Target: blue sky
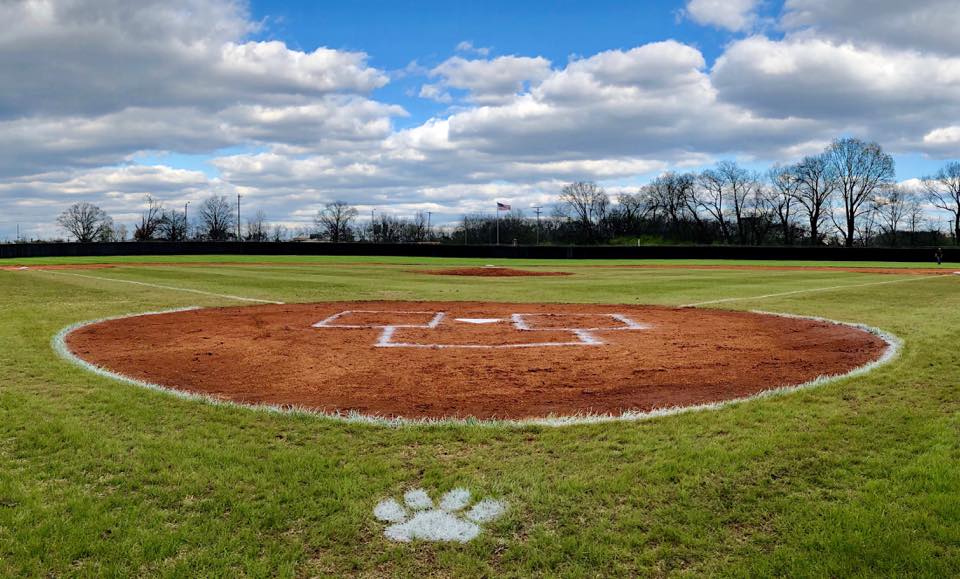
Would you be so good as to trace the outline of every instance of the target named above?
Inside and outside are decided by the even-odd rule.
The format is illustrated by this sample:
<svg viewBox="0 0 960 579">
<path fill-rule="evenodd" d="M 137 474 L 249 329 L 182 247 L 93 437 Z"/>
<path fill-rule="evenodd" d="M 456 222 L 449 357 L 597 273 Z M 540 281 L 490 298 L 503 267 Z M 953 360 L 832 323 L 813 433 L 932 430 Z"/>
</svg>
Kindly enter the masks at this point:
<svg viewBox="0 0 960 579">
<path fill-rule="evenodd" d="M 693 171 L 730 158 L 759 171 L 821 150 L 834 137 L 850 135 L 879 142 L 896 157 L 899 180 L 915 188 L 917 179 L 959 156 L 960 138 L 960 14 L 953 0 L 870 0 L 866 11 L 862 0 L 679 0 L 672 2 L 555 1 L 277 2 L 234 0 L 81 0 L 35 3 L 16 0 L 0 8 L 0 172 L 0 239 L 10 238 L 18 221 L 29 236 L 58 236 L 54 218 L 67 204 L 83 200 L 100 204 L 120 223 L 133 223 L 149 195 L 175 208 L 214 195 L 243 195 L 252 210 L 262 210 L 270 222 L 305 228 L 325 202 L 344 199 L 368 215 L 370 209 L 406 216 L 431 210 L 437 223 L 453 223 L 466 212 L 487 211 L 499 199 L 521 208 L 551 204 L 565 182 L 595 179 L 612 193 L 633 192 L 664 170 Z"/>
<path fill-rule="evenodd" d="M 256 1 L 251 4 L 253 19 L 265 23 L 260 38 L 281 39 L 295 47 L 311 51 L 319 46 L 368 52 L 371 65 L 398 72 L 415 62 L 430 69 L 447 59 L 461 42 L 470 42 L 476 47 L 489 49 L 491 56 L 514 55 L 540 55 L 560 65 L 573 55 L 590 55 L 610 49 L 627 49 L 644 43 L 672 38 L 698 46 L 710 63 L 732 35 L 727 32 L 697 25 L 678 15 L 685 5 L 681 2 L 542 1 L 408 1 L 366 0 L 343 2 L 312 2 L 303 0 L 291 2 Z M 399 76 L 376 94 L 393 102 L 402 102 L 412 116 L 397 123 L 411 126 L 444 111 L 438 104 L 410 96 L 422 79 Z"/>
</svg>

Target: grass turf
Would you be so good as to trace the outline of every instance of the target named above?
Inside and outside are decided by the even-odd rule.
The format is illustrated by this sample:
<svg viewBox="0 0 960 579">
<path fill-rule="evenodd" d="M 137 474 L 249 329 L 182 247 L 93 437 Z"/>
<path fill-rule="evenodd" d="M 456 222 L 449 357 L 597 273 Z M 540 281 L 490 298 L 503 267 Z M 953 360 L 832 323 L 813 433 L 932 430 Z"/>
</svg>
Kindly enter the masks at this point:
<svg viewBox="0 0 960 579">
<path fill-rule="evenodd" d="M 236 267 L 125 267 L 79 273 L 95 278 L 36 271 L 0 273 L 0 575 L 281 575 L 458 575 L 657 575 L 678 574 L 844 576 L 904 575 L 949 576 L 960 573 L 960 368 L 956 354 L 960 323 L 960 276 L 888 284 L 892 276 L 823 271 L 578 269 L 575 276 L 552 278 L 456 278 L 413 274 L 405 264 L 462 265 L 491 261 L 378 258 L 231 257 Z M 63 326 L 90 318 L 185 306 L 243 305 L 229 299 L 94 278 L 120 279 L 286 302 L 344 299 L 417 299 L 682 304 L 847 285 L 851 288 L 722 303 L 715 307 L 777 311 L 866 323 L 894 333 L 905 341 L 900 359 L 865 376 L 786 396 L 651 421 L 554 428 L 423 427 L 391 429 L 207 405 L 111 382 L 64 363 L 50 350 L 50 338 Z M 419 485 L 436 496 L 457 486 L 510 502 L 508 513 L 467 545 L 389 543 L 371 512 L 378 501 Z M 522 261 L 508 265 L 572 268 L 580 263 Z M 241 262 L 271 262 L 254 268 Z"/>
</svg>

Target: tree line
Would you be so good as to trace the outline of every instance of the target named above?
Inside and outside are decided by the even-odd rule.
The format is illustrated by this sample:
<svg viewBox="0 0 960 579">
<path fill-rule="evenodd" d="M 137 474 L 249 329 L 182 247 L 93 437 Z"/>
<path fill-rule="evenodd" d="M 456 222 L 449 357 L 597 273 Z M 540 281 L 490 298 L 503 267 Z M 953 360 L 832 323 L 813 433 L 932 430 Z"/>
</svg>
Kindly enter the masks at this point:
<svg viewBox="0 0 960 579">
<path fill-rule="evenodd" d="M 683 243 L 757 245 L 939 245 L 945 240 L 942 232 L 930 222 L 925 203 L 950 218 L 950 235 L 956 244 L 960 238 L 960 162 L 950 162 L 931 175 L 921 178 L 919 191 L 896 184 L 894 160 L 876 143 L 853 138 L 836 139 L 820 153 L 786 165 L 777 164 L 763 173 L 746 168 L 733 161 L 722 161 L 700 172 L 666 172 L 634 192 L 621 192 L 612 197 L 597 183 L 582 181 L 564 185 L 551 211 L 531 217 L 516 209 L 503 215 L 467 214 L 456 226 L 432 227 L 429 213 L 419 212 L 410 219 L 381 213 L 359 223 L 359 211 L 344 201 L 329 202 L 315 214 L 312 225 L 297 232 L 298 237 L 337 242 L 416 243 L 420 242 L 486 244 L 497 242 L 527 244 Z M 263 212 L 258 210 L 241 225 L 229 199 L 213 195 L 199 204 L 194 222 L 187 221 L 187 206 L 182 213 L 150 198 L 131 236 L 135 240 L 285 241 L 293 235 L 283 224 L 269 225 Z M 126 226 L 117 226 L 100 207 L 82 202 L 69 207 L 57 220 L 60 226 L 81 242 L 126 240 Z"/>
</svg>

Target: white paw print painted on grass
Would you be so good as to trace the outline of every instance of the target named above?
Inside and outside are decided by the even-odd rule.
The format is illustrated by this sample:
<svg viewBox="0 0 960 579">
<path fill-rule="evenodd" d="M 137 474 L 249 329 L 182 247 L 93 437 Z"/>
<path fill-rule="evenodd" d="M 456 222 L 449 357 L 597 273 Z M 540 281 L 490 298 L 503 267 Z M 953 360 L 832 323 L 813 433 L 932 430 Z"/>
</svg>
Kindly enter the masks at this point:
<svg viewBox="0 0 960 579">
<path fill-rule="evenodd" d="M 463 543 L 470 541 L 480 533 L 482 524 L 494 520 L 502 515 L 507 508 L 504 502 L 491 499 L 484 499 L 464 513 L 464 509 L 471 503 L 471 492 L 463 488 L 456 488 L 445 494 L 436 508 L 428 493 L 421 489 L 410 490 L 404 494 L 404 505 L 393 499 L 382 500 L 374 509 L 374 515 L 378 520 L 392 524 L 385 529 L 384 534 L 390 540 L 401 542 L 409 542 L 414 540 L 435 541 L 455 541 Z"/>
</svg>

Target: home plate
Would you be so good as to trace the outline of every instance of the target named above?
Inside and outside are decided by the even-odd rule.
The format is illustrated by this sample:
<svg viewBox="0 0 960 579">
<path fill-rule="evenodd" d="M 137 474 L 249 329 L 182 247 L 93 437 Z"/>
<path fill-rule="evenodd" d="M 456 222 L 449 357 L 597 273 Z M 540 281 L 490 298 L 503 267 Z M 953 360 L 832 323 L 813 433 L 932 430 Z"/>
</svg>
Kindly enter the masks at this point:
<svg viewBox="0 0 960 579">
<path fill-rule="evenodd" d="M 463 322 L 473 324 L 489 324 L 499 322 L 503 320 L 500 318 L 455 318 L 455 320 L 459 322 Z"/>
</svg>

